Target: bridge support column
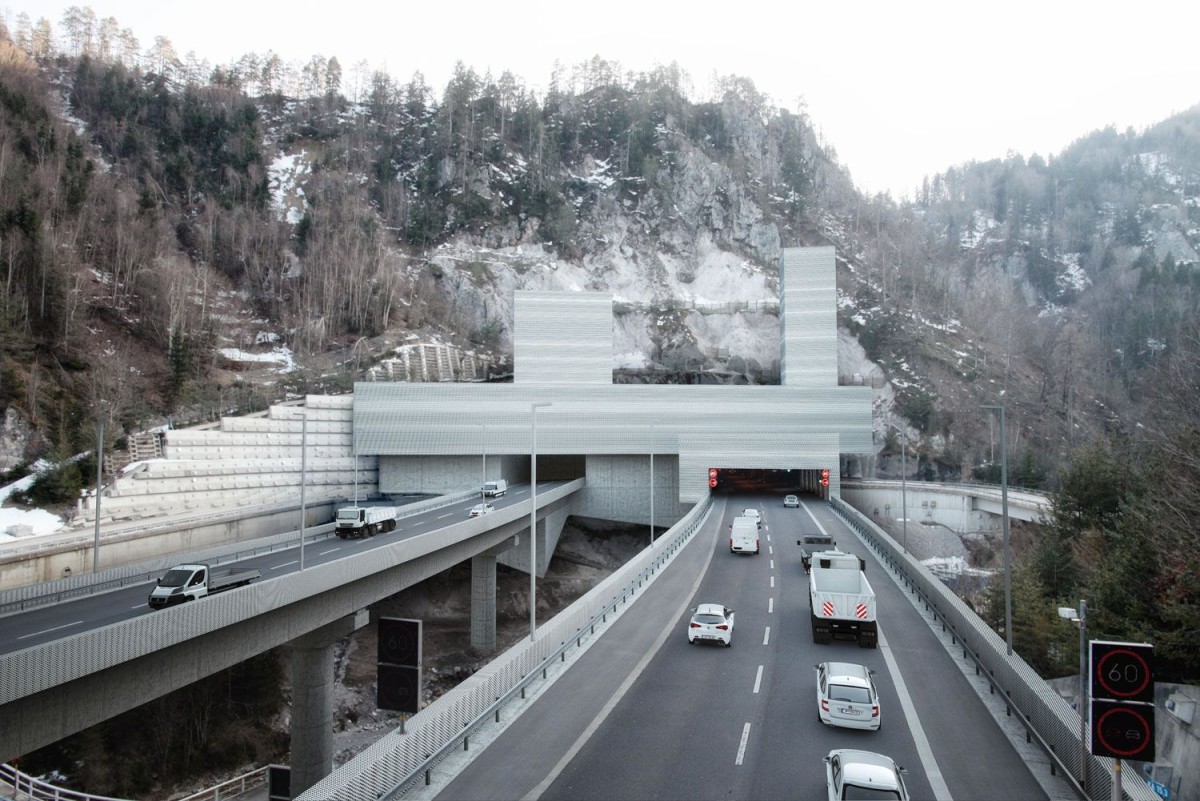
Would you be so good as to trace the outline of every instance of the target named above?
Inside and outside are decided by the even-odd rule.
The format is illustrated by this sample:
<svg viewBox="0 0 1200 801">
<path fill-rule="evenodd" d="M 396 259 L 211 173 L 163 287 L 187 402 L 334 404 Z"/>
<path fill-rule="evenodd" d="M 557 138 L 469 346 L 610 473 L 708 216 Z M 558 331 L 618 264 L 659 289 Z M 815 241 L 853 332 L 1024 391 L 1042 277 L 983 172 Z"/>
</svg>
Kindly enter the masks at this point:
<svg viewBox="0 0 1200 801">
<path fill-rule="evenodd" d="M 478 654 L 492 654 L 496 649 L 496 576 L 497 556 L 485 554 L 471 558 L 471 650 Z"/>
<path fill-rule="evenodd" d="M 292 694 L 290 790 L 294 798 L 332 772 L 333 751 L 334 643 L 368 623 L 368 612 L 364 609 L 291 641 L 288 645 L 290 652 Z"/>
</svg>

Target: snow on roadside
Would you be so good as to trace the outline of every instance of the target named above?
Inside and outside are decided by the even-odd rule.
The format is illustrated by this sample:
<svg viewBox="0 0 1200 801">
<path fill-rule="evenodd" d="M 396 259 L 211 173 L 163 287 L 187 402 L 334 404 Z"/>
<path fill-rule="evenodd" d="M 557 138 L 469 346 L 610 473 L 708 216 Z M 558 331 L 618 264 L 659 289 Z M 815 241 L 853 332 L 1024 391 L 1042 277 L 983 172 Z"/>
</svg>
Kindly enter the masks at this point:
<svg viewBox="0 0 1200 801">
<path fill-rule="evenodd" d="M 0 543 L 18 539 L 17 535 L 9 533 L 11 529 L 24 525 L 32 529 L 28 537 L 53 533 L 63 528 L 65 524 L 62 518 L 47 511 L 39 509 L 26 510 L 4 506 L 14 491 L 25 491 L 32 485 L 41 470 L 49 467 L 49 463 L 40 460 L 35 466 L 35 472 L 15 482 L 0 488 Z"/>
</svg>

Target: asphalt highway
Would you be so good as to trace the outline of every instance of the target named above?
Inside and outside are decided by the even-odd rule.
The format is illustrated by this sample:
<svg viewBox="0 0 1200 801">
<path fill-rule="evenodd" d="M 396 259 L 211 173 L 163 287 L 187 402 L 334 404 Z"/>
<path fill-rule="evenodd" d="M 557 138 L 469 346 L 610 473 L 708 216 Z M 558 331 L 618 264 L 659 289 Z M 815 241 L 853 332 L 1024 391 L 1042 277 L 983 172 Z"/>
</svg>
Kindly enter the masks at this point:
<svg viewBox="0 0 1200 801">
<path fill-rule="evenodd" d="M 913 799 L 1043 799 L 1047 796 L 912 603 L 825 503 L 806 497 L 801 508 L 783 509 L 781 496 L 759 495 L 717 500 L 708 523 L 630 609 L 515 721 L 443 788 L 439 799 L 805 799 L 826 797 L 823 757 L 834 748 L 859 748 L 888 754 L 907 770 L 906 783 Z M 812 643 L 806 578 L 796 537 L 823 529 L 834 536 L 842 549 L 867 558 L 867 574 L 876 593 L 881 636 L 878 649 L 859 648 L 854 642 Z M 821 661 L 852 661 L 874 668 L 881 701 L 881 729 L 876 732 L 832 728 L 818 722 L 814 666 Z M 737 612 L 732 648 L 686 642 L 686 624 L 694 605 L 720 602 Z M 746 506 L 757 506 L 763 514 L 762 551 L 758 556 L 730 554 L 727 537 L 730 520 Z"/>
</svg>

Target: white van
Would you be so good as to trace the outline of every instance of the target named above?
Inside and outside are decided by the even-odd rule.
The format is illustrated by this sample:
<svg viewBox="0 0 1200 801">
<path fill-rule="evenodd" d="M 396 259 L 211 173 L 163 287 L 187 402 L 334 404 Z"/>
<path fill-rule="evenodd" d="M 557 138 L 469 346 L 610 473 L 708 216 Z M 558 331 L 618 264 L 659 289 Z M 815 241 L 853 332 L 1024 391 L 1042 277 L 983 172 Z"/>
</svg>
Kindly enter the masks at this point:
<svg viewBox="0 0 1200 801">
<path fill-rule="evenodd" d="M 507 481 L 502 479 L 485 482 L 482 489 L 484 497 L 500 497 L 505 495 L 507 488 Z"/>
<path fill-rule="evenodd" d="M 759 530 L 757 521 L 752 518 L 743 516 L 735 518 L 731 526 L 730 539 L 730 552 L 759 554 Z"/>
</svg>

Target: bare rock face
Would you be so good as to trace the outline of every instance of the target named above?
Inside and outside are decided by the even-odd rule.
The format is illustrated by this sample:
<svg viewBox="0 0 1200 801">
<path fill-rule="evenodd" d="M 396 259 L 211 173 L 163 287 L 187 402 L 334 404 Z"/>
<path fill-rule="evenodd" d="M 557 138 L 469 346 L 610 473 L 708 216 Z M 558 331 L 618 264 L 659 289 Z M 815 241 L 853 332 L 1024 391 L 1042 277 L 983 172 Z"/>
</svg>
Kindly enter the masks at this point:
<svg viewBox="0 0 1200 801">
<path fill-rule="evenodd" d="M 31 460 L 36 443 L 37 434 L 29 424 L 14 408 L 9 407 L 0 421 L 0 472 L 6 472 Z"/>
</svg>

